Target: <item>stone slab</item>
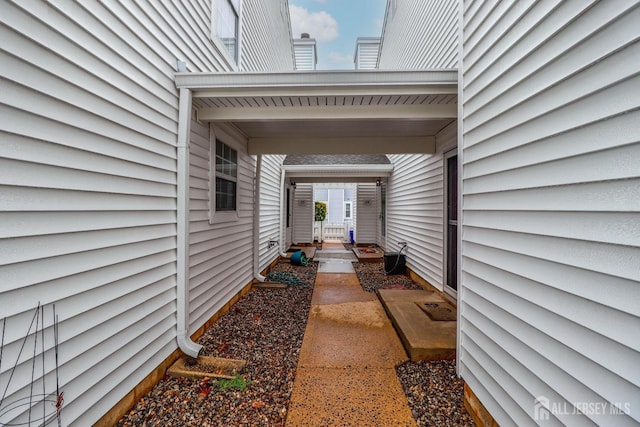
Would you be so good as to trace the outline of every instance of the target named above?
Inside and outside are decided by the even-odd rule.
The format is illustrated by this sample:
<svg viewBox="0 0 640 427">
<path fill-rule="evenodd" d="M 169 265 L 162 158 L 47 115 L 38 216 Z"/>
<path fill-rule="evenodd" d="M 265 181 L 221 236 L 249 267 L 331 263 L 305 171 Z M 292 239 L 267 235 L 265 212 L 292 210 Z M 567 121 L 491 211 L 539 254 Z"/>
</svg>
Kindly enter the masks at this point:
<svg viewBox="0 0 640 427">
<path fill-rule="evenodd" d="M 415 290 L 379 290 L 380 299 L 397 331 L 412 361 L 425 360 L 435 360 L 450 359 L 455 358 L 457 325 L 455 321 L 432 321 L 427 314 L 422 311 L 416 303 L 431 301 L 436 302 L 445 301 L 435 292 Z"/>
<path fill-rule="evenodd" d="M 220 358 L 208 356 L 199 356 L 196 363 L 202 367 L 198 371 L 187 364 L 184 357 L 178 359 L 167 371 L 168 375 L 176 377 L 202 378 L 207 377 L 233 379 L 237 374 L 243 370 L 247 362 L 244 360 Z"/>
<path fill-rule="evenodd" d="M 383 262 L 384 252 L 379 248 L 366 248 L 354 247 L 352 250 L 355 255 L 360 262 Z M 374 253 L 365 252 L 369 250 L 375 250 Z"/>
</svg>

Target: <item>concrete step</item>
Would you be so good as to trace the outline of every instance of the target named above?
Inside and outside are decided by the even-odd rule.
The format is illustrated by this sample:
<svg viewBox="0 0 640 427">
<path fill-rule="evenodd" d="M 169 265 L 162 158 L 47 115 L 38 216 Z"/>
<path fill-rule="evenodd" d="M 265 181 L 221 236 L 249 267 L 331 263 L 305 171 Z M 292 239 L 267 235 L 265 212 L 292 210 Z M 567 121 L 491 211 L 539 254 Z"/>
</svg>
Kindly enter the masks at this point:
<svg viewBox="0 0 640 427">
<path fill-rule="evenodd" d="M 431 302 L 445 302 L 443 298 L 435 292 L 420 290 L 379 289 L 379 296 L 382 303 L 399 335 L 404 346 L 412 361 L 427 360 L 439 360 L 455 358 L 456 346 L 456 333 L 457 329 L 455 321 L 434 321 L 420 308 L 420 304 Z"/>
</svg>

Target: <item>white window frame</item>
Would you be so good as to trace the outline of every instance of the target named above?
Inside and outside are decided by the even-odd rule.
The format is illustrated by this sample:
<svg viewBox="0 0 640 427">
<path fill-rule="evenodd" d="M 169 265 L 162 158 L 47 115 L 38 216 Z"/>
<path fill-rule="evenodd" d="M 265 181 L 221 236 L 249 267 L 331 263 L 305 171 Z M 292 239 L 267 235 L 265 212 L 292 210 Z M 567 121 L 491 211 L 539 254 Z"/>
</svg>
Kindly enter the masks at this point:
<svg viewBox="0 0 640 427">
<path fill-rule="evenodd" d="M 214 130 L 213 126 L 210 133 L 209 176 L 209 220 L 210 224 L 214 224 L 237 221 L 239 218 L 239 188 L 240 162 L 241 152 L 234 138 L 222 132 Z M 228 210 L 216 211 L 216 180 L 218 177 L 236 182 L 235 189 L 235 195 L 236 203 L 235 210 Z M 218 172 L 216 166 L 217 141 L 219 141 L 236 151 L 236 177 L 224 174 Z"/>
<path fill-rule="evenodd" d="M 242 0 L 212 0 L 211 9 L 211 38 L 218 51 L 222 54 L 230 67 L 235 71 L 239 70 L 241 54 L 241 42 L 242 8 Z M 235 11 L 237 16 L 236 59 L 229 52 L 219 36 L 218 25 L 218 8 L 219 2 L 228 2 Z M 234 1 L 237 1 L 238 5 L 234 5 Z"/>
<path fill-rule="evenodd" d="M 353 219 L 353 202 L 351 201 L 344 201 L 343 204 L 343 221 L 352 221 Z M 346 215 L 346 208 L 348 204 L 349 206 L 349 216 Z"/>
</svg>

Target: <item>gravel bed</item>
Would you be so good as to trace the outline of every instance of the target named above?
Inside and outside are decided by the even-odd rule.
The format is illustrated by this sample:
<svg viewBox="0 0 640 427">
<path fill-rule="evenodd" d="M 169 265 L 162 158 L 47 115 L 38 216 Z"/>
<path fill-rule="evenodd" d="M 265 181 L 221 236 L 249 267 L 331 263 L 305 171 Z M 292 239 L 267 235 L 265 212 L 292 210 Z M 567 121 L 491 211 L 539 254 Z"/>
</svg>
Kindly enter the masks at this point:
<svg viewBox="0 0 640 427">
<path fill-rule="evenodd" d="M 387 275 L 384 271 L 384 263 L 354 263 L 353 265 L 359 280 L 363 289 L 368 292 L 375 292 L 379 289 L 383 288 L 388 289 L 392 288 L 399 289 L 412 289 L 419 290 L 423 288 L 416 284 L 406 275 Z"/>
<path fill-rule="evenodd" d="M 474 426 L 473 420 L 464 408 L 463 397 L 463 380 L 457 377 L 455 367 L 455 361 L 432 361 L 408 362 L 395 368 L 409 402 L 413 415 L 419 426 Z"/>
<path fill-rule="evenodd" d="M 274 270 L 292 274 L 304 282 L 303 286 L 290 286 L 286 289 L 258 289 L 247 294 L 216 322 L 198 341 L 204 347 L 202 355 L 247 360 L 247 366 L 242 374 L 241 382 L 247 383 L 246 391 L 241 391 L 236 388 L 222 389 L 223 382 L 217 382 L 213 379 L 198 379 L 166 377 L 157 384 L 148 395 L 141 399 L 117 425 L 124 426 L 282 426 L 286 416 L 296 370 L 301 345 L 306 325 L 317 267 L 317 262 L 305 267 L 281 263 Z"/>
<path fill-rule="evenodd" d="M 276 266 L 275 271 L 294 276 L 301 285 L 292 285 L 285 289 L 259 289 L 246 294 L 197 341 L 204 346 L 203 355 L 246 360 L 247 365 L 235 385 L 247 385 L 244 391 L 234 387 L 228 388 L 229 383 L 207 378 L 201 379 L 165 377 L 118 422 L 116 426 L 274 426 L 284 426 L 296 371 L 300 348 L 306 326 L 317 267 L 317 262 L 305 267 L 281 263 Z M 407 362 L 396 369 L 418 426 L 473 426 L 472 420 L 463 407 L 463 382 L 455 375 L 455 363 L 451 361 Z M 381 263 L 353 263 L 365 291 L 373 292 L 383 287 L 399 287 L 421 289 L 406 276 L 399 275 L 387 276 Z"/>
</svg>

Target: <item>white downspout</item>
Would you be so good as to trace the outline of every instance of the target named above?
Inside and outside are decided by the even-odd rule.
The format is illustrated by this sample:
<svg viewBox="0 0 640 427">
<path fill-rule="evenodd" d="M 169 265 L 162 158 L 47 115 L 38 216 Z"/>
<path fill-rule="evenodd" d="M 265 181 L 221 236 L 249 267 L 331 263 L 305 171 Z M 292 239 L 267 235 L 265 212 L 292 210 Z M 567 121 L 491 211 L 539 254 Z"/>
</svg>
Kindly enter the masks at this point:
<svg viewBox="0 0 640 427">
<path fill-rule="evenodd" d="M 177 290 L 177 340 L 179 348 L 187 355 L 196 359 L 203 346 L 195 343 L 191 340 L 188 332 L 189 318 L 189 285 L 188 281 L 189 273 L 189 142 L 192 100 L 191 89 L 181 88 L 179 95 L 179 106 L 177 152 Z"/>
<path fill-rule="evenodd" d="M 281 204 L 280 227 L 280 234 L 279 253 L 281 257 L 286 258 L 287 255 L 284 250 L 286 243 L 286 217 L 289 213 L 287 212 L 286 203 L 286 196 L 285 179 L 286 171 L 282 167 L 281 172 L 280 186 L 281 192 Z"/>
<path fill-rule="evenodd" d="M 261 275 L 259 269 L 260 230 L 259 226 L 260 216 L 260 187 L 262 163 L 262 155 L 257 155 L 255 179 L 254 184 L 254 212 L 253 231 L 254 251 L 253 262 L 254 278 L 260 282 L 264 282 L 266 280 L 265 276 Z"/>
</svg>

